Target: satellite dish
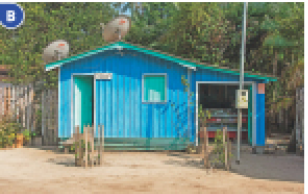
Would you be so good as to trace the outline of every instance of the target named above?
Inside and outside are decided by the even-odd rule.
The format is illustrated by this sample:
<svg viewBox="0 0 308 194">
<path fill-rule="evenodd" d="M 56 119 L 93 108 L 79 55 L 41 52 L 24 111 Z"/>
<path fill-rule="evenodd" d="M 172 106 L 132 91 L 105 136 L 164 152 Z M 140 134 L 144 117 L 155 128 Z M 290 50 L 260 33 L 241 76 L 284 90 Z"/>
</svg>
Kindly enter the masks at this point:
<svg viewBox="0 0 308 194">
<path fill-rule="evenodd" d="M 44 49 L 42 57 L 45 63 L 49 63 L 58 60 L 68 57 L 69 51 L 69 43 L 64 40 L 57 40 L 51 43 Z"/>
<path fill-rule="evenodd" d="M 121 40 L 128 32 L 130 28 L 131 24 L 131 21 L 129 17 L 127 16 L 122 15 L 117 17 L 111 21 L 105 26 L 102 24 L 101 24 L 103 28 L 103 37 L 106 42 L 113 42 Z"/>
</svg>

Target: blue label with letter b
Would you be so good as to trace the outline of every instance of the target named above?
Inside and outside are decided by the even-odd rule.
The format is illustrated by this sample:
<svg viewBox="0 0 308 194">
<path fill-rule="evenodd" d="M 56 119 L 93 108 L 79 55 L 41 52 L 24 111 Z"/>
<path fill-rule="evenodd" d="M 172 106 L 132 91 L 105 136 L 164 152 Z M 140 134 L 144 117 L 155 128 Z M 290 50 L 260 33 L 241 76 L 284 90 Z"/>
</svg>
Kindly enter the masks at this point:
<svg viewBox="0 0 308 194">
<path fill-rule="evenodd" d="M 0 3 L 0 24 L 4 27 L 8 29 L 15 29 L 19 27 L 19 26 L 23 24 L 25 18 L 25 14 L 21 6 L 17 4 L 13 3 Z"/>
</svg>

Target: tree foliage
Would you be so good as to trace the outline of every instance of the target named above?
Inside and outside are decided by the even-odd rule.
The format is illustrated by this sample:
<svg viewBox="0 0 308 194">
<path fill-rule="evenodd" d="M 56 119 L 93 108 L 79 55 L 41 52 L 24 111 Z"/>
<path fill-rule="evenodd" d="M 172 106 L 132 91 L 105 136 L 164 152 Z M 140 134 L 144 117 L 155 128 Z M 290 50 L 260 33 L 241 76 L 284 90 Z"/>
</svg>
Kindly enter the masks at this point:
<svg viewBox="0 0 308 194">
<path fill-rule="evenodd" d="M 58 39 L 63 39 L 69 42 L 70 46 L 70 55 L 72 55 L 101 46 L 105 44 L 101 36 L 101 30 L 100 23 L 108 22 L 116 13 L 111 7 L 110 3 L 20 3 L 26 14 L 25 22 L 21 27 L 16 30 L 10 30 L 0 27 L 0 42 L 3 46 L 1 50 L 0 64 L 9 64 L 13 66 L 12 70 L 10 73 L 16 83 L 25 83 L 34 81 L 44 79 L 46 84 L 51 87 L 55 86 L 57 78 L 57 74 L 53 71 L 46 73 L 44 71 L 44 63 L 42 60 L 42 53 L 44 48 L 51 42 Z"/>
</svg>

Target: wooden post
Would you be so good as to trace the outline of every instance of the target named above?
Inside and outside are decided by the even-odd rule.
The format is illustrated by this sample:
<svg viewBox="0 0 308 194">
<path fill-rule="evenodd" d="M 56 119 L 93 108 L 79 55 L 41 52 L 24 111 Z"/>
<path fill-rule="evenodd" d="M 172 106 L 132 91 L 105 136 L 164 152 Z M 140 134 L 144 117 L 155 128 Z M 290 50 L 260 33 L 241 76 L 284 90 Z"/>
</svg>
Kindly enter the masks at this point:
<svg viewBox="0 0 308 194">
<path fill-rule="evenodd" d="M 11 88 L 12 87 L 8 86 L 8 99 L 7 97 L 8 105 L 8 110 L 7 111 L 9 116 L 11 113 Z"/>
<path fill-rule="evenodd" d="M 28 129 L 30 129 L 29 117 L 30 119 L 29 110 L 29 86 L 26 86 L 25 89 L 26 89 L 25 92 L 25 107 L 26 123 L 26 129 L 30 130 Z"/>
<path fill-rule="evenodd" d="M 226 129 L 228 128 L 224 127 L 223 128 L 223 144 L 225 156 L 224 159 L 225 157 L 225 163 L 224 161 L 225 165 L 225 168 L 228 169 L 227 165 L 228 163 L 228 157 L 227 159 L 228 155 L 228 144 L 226 142 Z"/>
<path fill-rule="evenodd" d="M 304 153 L 304 119 L 305 121 L 304 116 L 304 88 L 303 86 L 300 90 L 301 106 L 301 133 L 300 131 L 301 135 L 301 140 L 302 150 L 303 152 L 301 153 Z"/>
<path fill-rule="evenodd" d="M 16 86 L 13 85 L 12 88 L 12 104 L 11 111 L 13 114 L 14 118 L 16 118 L 16 113 L 15 109 L 16 105 L 16 100 L 15 102 L 16 98 Z"/>
<path fill-rule="evenodd" d="M 5 116 L 6 115 L 7 103 L 7 87 L 4 87 L 4 91 L 3 96 L 4 96 L 3 101 L 4 102 L 3 107 L 3 115 Z"/>
<path fill-rule="evenodd" d="M 100 162 L 101 166 L 103 162 L 103 158 L 104 146 L 104 125 L 101 125 L 100 129 L 101 131 L 101 138 L 100 136 L 101 140 L 100 147 L 100 153 L 101 151 L 100 156 Z"/>
<path fill-rule="evenodd" d="M 45 121 L 44 117 L 45 109 L 45 92 L 43 89 L 41 99 L 41 130 L 43 143 L 45 146 Z M 75 130 L 77 130 L 76 128 Z M 75 149 L 76 151 L 76 148 Z"/>
<path fill-rule="evenodd" d="M 34 87 L 32 83 L 30 86 L 29 102 L 29 110 L 30 120 L 29 118 L 30 122 L 30 128 L 32 133 L 34 130 L 34 114 L 35 116 L 34 105 L 33 107 L 34 103 L 33 101 L 34 99 L 34 93 L 33 89 Z"/>
<path fill-rule="evenodd" d="M 230 142 L 228 137 L 228 162 L 227 171 L 228 169 L 228 172 L 231 167 L 231 159 L 232 149 L 232 145 L 231 140 Z"/>
<path fill-rule="evenodd" d="M 58 143 L 58 110 L 59 112 L 58 107 L 58 101 L 59 103 L 58 98 L 58 89 L 56 89 L 55 105 L 55 111 L 56 109 L 55 114 L 55 139 L 57 145 Z"/>
<path fill-rule="evenodd" d="M 0 121 L 2 121 L 2 109 L 3 105 L 2 107 L 3 95 L 3 89 L 4 88 L 0 87 Z"/>
<path fill-rule="evenodd" d="M 21 115 L 20 114 L 21 103 L 20 102 L 20 92 L 21 94 L 20 89 L 20 85 L 18 85 L 18 87 L 16 89 L 16 100 L 17 104 L 16 107 L 17 105 L 16 109 L 17 113 L 17 118 L 16 120 L 19 124 L 21 120 L 20 119 Z"/>
<path fill-rule="evenodd" d="M 295 124 L 296 136 L 296 152 L 298 153 L 299 144 L 300 136 L 299 117 L 300 114 L 299 109 L 300 98 L 298 97 L 300 97 L 299 88 L 297 88 L 296 91 L 296 117 L 295 122 L 296 120 Z"/>
<path fill-rule="evenodd" d="M 100 125 L 98 125 L 98 146 L 99 144 L 98 149 L 98 155 L 99 157 L 97 163 L 98 161 L 99 165 L 101 165 L 100 160 L 101 156 L 102 158 L 101 153 L 101 134 L 100 130 L 101 132 Z"/>
<path fill-rule="evenodd" d="M 92 168 L 94 165 L 94 150 L 95 152 L 94 148 L 95 144 L 94 145 L 95 130 L 94 126 L 92 124 L 92 128 L 89 124 L 89 129 L 91 129 L 91 135 L 92 133 L 91 142 L 91 146 L 92 154 L 91 154 Z"/>
<path fill-rule="evenodd" d="M 44 92 L 44 98 L 45 96 L 44 103 L 44 117 L 45 133 L 45 141 L 47 145 L 48 139 L 48 135 L 47 137 L 48 133 L 48 92 L 46 89 Z"/>
<path fill-rule="evenodd" d="M 50 125 L 51 133 L 51 143 L 53 146 L 55 142 L 54 139 L 54 134 L 55 126 L 54 111 L 54 91 L 52 90 L 49 92 L 51 93 L 50 96 L 50 117 L 51 127 Z"/>
<path fill-rule="evenodd" d="M 51 112 L 52 110 L 51 107 L 52 109 L 51 105 L 52 107 L 51 102 L 51 91 L 49 88 L 47 94 L 48 95 L 47 100 L 47 105 L 48 103 L 47 109 L 48 107 L 47 111 L 48 109 L 47 114 L 47 122 L 48 138 L 48 144 L 52 143 L 51 142 L 51 129 L 52 131 L 51 126 Z"/>
<path fill-rule="evenodd" d="M 76 126 L 75 129 L 75 164 L 76 166 L 79 165 L 79 161 L 78 163 L 79 157 L 79 153 L 80 155 L 79 150 L 79 126 Z"/>
<path fill-rule="evenodd" d="M 24 129 L 26 126 L 26 122 L 25 107 L 25 98 L 26 100 L 25 95 L 25 86 L 23 86 L 22 89 L 22 100 L 21 98 L 22 102 L 22 122 Z"/>
<path fill-rule="evenodd" d="M 84 135 L 85 149 L 85 168 L 87 168 L 88 162 L 88 133 L 89 129 L 88 131 L 88 126 L 84 126 Z"/>
<path fill-rule="evenodd" d="M 28 87 L 27 92 L 28 96 L 27 99 L 27 128 L 30 132 L 31 128 L 31 116 L 32 118 L 31 109 L 32 104 L 31 99 L 31 83 Z"/>
<path fill-rule="evenodd" d="M 209 167 L 208 160 L 208 137 L 206 127 L 203 127 L 204 139 L 203 145 L 204 159 L 204 167 L 207 168 Z"/>
</svg>

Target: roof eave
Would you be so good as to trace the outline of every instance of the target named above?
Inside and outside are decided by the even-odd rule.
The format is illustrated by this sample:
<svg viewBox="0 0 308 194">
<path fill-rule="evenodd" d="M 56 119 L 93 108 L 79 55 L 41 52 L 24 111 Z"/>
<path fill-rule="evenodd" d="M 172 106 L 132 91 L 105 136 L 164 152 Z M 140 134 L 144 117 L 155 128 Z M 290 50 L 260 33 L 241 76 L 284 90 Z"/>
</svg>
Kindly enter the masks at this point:
<svg viewBox="0 0 308 194">
<path fill-rule="evenodd" d="M 107 50 L 116 49 L 122 49 L 124 48 L 133 50 L 161 58 L 170 61 L 177 63 L 182 66 L 186 67 L 195 71 L 197 70 L 197 68 L 205 69 L 227 73 L 235 75 L 239 75 L 239 72 L 225 68 L 221 68 L 213 66 L 206 66 L 190 61 L 187 59 L 185 60 L 175 56 L 170 56 L 161 52 L 156 51 L 147 49 L 143 47 L 136 46 L 125 42 L 119 41 L 121 42 L 115 42 L 103 47 L 93 50 L 79 54 L 78 55 L 63 59 L 62 60 L 50 63 L 45 66 L 45 71 L 49 71 L 58 67 L 60 67 L 66 63 L 70 62 L 99 53 L 103 52 Z M 244 73 L 244 76 L 265 81 L 277 81 L 277 78 L 273 77 L 269 77 L 260 75 Z"/>
</svg>

